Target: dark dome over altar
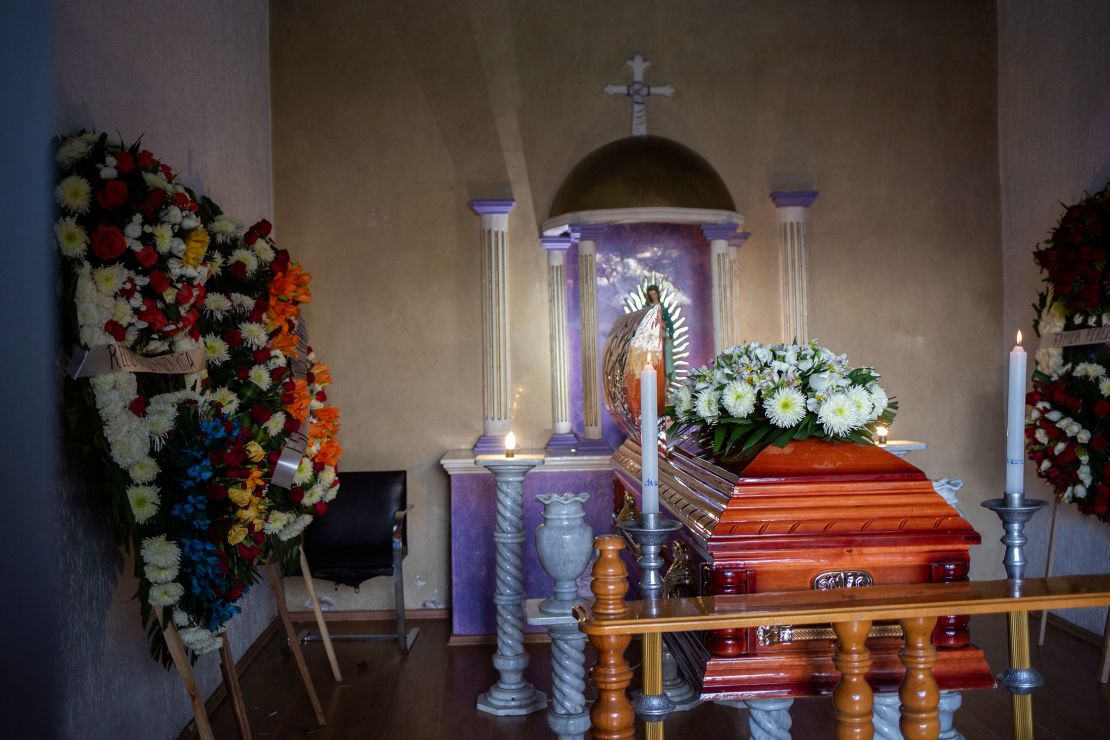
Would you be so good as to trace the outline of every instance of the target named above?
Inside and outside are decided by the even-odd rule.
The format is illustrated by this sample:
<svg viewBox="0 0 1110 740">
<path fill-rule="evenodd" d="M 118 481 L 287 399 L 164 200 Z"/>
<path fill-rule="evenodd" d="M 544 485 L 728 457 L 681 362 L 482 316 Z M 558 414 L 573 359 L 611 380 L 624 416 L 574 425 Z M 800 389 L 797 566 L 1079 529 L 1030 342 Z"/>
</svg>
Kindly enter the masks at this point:
<svg viewBox="0 0 1110 740">
<path fill-rule="evenodd" d="M 723 180 L 707 160 L 686 146 L 665 137 L 644 135 L 624 138 L 605 145 L 591 152 L 574 167 L 557 192 L 550 213 L 550 218 L 570 213 L 595 210 L 656 207 L 673 207 L 735 211 L 734 201 Z"/>
</svg>

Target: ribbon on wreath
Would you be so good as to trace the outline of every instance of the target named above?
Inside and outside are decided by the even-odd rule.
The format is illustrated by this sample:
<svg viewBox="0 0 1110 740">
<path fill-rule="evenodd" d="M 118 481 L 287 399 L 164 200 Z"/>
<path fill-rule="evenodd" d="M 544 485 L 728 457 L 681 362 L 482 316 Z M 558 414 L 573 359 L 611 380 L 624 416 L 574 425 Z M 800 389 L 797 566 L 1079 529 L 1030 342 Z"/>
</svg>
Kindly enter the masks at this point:
<svg viewBox="0 0 1110 740">
<path fill-rule="evenodd" d="M 186 374 L 202 372 L 205 368 L 205 351 L 202 345 L 190 350 L 154 356 L 146 356 L 140 355 L 120 345 L 112 344 L 97 346 L 87 350 L 76 346 L 65 371 L 74 379 L 119 372 L 169 374 Z"/>
<path fill-rule="evenodd" d="M 1058 348 L 1093 344 L 1100 344 L 1110 342 L 1110 326 L 1105 326 L 1045 334 L 1041 339 L 1043 347 Z"/>
</svg>

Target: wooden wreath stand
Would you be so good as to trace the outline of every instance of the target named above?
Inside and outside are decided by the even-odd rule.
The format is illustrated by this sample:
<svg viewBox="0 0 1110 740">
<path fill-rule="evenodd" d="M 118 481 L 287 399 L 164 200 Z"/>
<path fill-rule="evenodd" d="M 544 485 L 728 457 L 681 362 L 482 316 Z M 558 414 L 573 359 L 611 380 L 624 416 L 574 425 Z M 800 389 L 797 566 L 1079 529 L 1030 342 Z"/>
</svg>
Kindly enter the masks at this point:
<svg viewBox="0 0 1110 740">
<path fill-rule="evenodd" d="M 202 740 L 215 740 L 203 698 L 197 686 L 188 655 L 173 620 L 162 610 L 158 615 L 171 657 L 190 699 L 198 736 Z M 326 719 L 292 622 L 276 565 L 270 562 L 263 568 L 274 596 L 280 618 L 319 726 L 326 726 Z M 246 707 L 233 654 L 225 631 L 220 649 L 221 669 L 231 702 L 240 740 L 252 740 Z M 314 614 L 335 681 L 340 684 L 342 678 L 334 648 L 319 602 L 303 547 L 300 552 L 300 567 L 310 598 Z"/>
</svg>

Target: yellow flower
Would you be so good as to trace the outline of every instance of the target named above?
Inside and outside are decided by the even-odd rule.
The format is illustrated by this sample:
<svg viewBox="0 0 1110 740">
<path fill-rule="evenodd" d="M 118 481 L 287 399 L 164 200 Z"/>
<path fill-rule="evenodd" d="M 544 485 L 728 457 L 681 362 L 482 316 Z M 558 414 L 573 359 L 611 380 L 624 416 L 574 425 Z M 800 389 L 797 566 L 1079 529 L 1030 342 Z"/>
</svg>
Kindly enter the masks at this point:
<svg viewBox="0 0 1110 740">
<path fill-rule="evenodd" d="M 233 488 L 228 491 L 228 496 L 236 505 L 241 507 L 246 506 L 249 504 L 251 497 L 250 491 L 244 488 Z"/>
<path fill-rule="evenodd" d="M 252 494 L 256 488 L 264 483 L 262 471 L 255 469 L 251 471 L 248 477 L 243 483 Z"/>
<path fill-rule="evenodd" d="M 241 508 L 236 514 L 238 519 L 245 524 L 251 522 L 258 514 L 258 510 L 257 506 L 251 506 L 248 508 Z"/>
<path fill-rule="evenodd" d="M 246 444 L 246 452 L 249 459 L 253 462 L 259 462 L 264 458 L 266 453 L 261 446 L 257 442 L 252 440 Z"/>
<path fill-rule="evenodd" d="M 210 236 L 202 224 L 192 231 L 186 240 L 185 252 L 182 257 L 182 264 L 188 267 L 196 267 L 200 265 L 203 260 L 210 241 Z"/>
<path fill-rule="evenodd" d="M 229 545 L 236 545 L 243 541 L 248 533 L 248 528 L 241 525 L 235 525 L 229 530 L 227 540 Z"/>
</svg>

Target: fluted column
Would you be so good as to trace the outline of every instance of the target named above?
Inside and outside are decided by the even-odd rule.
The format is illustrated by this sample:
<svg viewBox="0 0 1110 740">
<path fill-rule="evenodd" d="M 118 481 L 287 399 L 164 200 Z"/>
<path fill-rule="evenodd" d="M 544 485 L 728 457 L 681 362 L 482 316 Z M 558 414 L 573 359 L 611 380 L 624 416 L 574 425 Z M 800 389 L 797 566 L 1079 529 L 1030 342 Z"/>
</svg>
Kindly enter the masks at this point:
<svg viewBox="0 0 1110 740">
<path fill-rule="evenodd" d="M 729 252 L 729 241 L 737 231 L 736 224 L 706 224 L 701 227 L 710 248 L 711 276 L 711 292 L 714 350 L 714 354 L 718 353 L 728 345 L 731 333 L 732 299 L 733 293 L 731 286 L 733 272 Z"/>
<path fill-rule="evenodd" d="M 818 196 L 818 191 L 780 191 L 771 193 L 771 197 L 777 208 L 780 240 L 780 270 L 783 313 L 783 339 L 788 342 L 794 341 L 803 342 L 809 339 L 808 323 L 807 248 L 806 232 L 808 209 Z"/>
<path fill-rule="evenodd" d="M 739 344 L 743 339 L 740 328 L 741 308 L 740 279 L 741 275 L 739 261 L 741 248 L 746 242 L 750 236 L 750 232 L 745 231 L 733 235 L 729 242 L 729 261 L 731 273 L 729 284 L 730 294 L 731 314 L 729 318 L 729 331 L 726 341 L 726 346 L 734 346 Z"/>
<path fill-rule="evenodd" d="M 572 434 L 570 407 L 566 295 L 565 256 L 572 242 L 571 237 L 540 237 L 541 244 L 547 253 L 548 263 L 548 294 L 552 419 L 553 432 L 546 446 L 547 455 L 561 455 L 572 454 L 577 445 L 577 438 Z"/>
<path fill-rule="evenodd" d="M 474 454 L 498 453 L 504 449 L 503 437 L 511 430 L 511 376 L 509 350 L 509 286 L 507 253 L 508 215 L 514 204 L 514 200 L 473 200 L 470 204 L 473 211 L 480 216 L 480 236 L 482 299 L 483 377 L 483 432 L 474 447 Z"/>
<path fill-rule="evenodd" d="M 601 412 L 601 379 L 598 328 L 596 249 L 598 241 L 604 233 L 604 226 L 583 226 L 574 230 L 578 237 L 578 259 L 581 367 L 584 432 L 578 447 L 578 454 L 592 454 L 607 453 L 611 451 L 602 435 Z"/>
</svg>

